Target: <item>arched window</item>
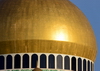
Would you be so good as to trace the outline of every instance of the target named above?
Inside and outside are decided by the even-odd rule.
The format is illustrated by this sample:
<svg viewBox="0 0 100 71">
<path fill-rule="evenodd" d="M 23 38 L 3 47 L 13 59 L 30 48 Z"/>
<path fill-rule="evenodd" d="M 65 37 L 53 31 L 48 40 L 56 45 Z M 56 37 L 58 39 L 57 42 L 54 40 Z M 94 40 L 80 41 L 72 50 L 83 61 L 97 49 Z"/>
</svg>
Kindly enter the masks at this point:
<svg viewBox="0 0 100 71">
<path fill-rule="evenodd" d="M 62 57 L 63 56 L 59 55 L 57 57 L 57 67 L 58 69 L 62 69 L 63 67 L 63 62 Z"/>
<path fill-rule="evenodd" d="M 8 69 L 12 69 L 12 56 L 10 55 L 8 55 L 6 59 L 6 64 L 7 62 L 6 67 Z"/>
<path fill-rule="evenodd" d="M 50 54 L 52 55 L 49 55 L 49 63 L 48 61 L 49 65 L 49 68 L 55 68 L 55 59 L 54 55 Z"/>
<path fill-rule="evenodd" d="M 0 56 L 0 70 L 4 69 L 4 56 Z"/>
<path fill-rule="evenodd" d="M 65 56 L 64 61 L 64 69 L 68 69 L 69 71 L 70 67 L 70 60 L 69 56 Z"/>
<path fill-rule="evenodd" d="M 71 65 L 72 63 L 72 70 L 76 71 L 76 58 L 74 57 L 72 57 L 71 63 L 72 61 Z"/>
<path fill-rule="evenodd" d="M 40 68 L 46 68 L 46 55 L 44 54 L 43 53 L 40 57 Z"/>
<path fill-rule="evenodd" d="M 23 68 L 29 68 L 29 55 L 28 54 L 24 54 L 23 57 Z"/>
<path fill-rule="evenodd" d="M 38 58 L 37 54 L 33 54 L 31 58 L 31 66 L 32 68 L 36 68 L 38 60 Z"/>
<path fill-rule="evenodd" d="M 81 58 L 78 58 L 78 71 L 82 71 L 82 62 Z"/>
<path fill-rule="evenodd" d="M 14 61 L 14 68 L 20 68 L 21 66 L 21 58 L 19 54 L 17 54 L 16 56 L 15 54 Z"/>
<path fill-rule="evenodd" d="M 90 71 L 90 61 L 88 61 L 88 71 Z"/>
<path fill-rule="evenodd" d="M 93 65 L 91 61 L 91 71 L 93 71 Z"/>
<path fill-rule="evenodd" d="M 86 71 L 86 60 L 84 58 L 83 63 L 83 71 Z"/>
</svg>

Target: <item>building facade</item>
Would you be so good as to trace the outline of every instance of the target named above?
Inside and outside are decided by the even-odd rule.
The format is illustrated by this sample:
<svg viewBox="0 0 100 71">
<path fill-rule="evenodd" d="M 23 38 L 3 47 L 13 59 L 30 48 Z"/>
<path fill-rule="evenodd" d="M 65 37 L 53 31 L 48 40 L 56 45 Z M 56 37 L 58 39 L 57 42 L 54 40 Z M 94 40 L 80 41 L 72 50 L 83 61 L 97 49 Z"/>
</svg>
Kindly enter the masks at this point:
<svg viewBox="0 0 100 71">
<path fill-rule="evenodd" d="M 94 71 L 94 64 L 96 57 L 97 49 L 95 37 L 92 29 L 87 19 L 80 9 L 79 9 L 72 3 L 68 0 L 0 0 L 0 71 L 31 71 L 35 68 L 39 68 L 43 71 Z"/>
<path fill-rule="evenodd" d="M 36 65 L 37 63 L 36 62 L 38 61 L 38 67 L 42 69 L 44 71 L 52 71 L 50 70 L 55 71 L 60 71 L 58 70 L 63 71 L 63 70 L 70 71 L 74 70 L 77 71 L 94 71 L 94 62 L 88 59 L 81 57 L 69 55 L 60 54 L 56 54 L 52 53 L 54 54 L 48 53 L 26 53 L 28 54 L 22 53 L 19 53 L 15 54 L 9 54 L 1 56 L 0 57 L 0 63 L 1 63 L 0 67 L 1 65 L 0 69 L 3 70 L 8 70 L 6 71 L 12 70 L 17 71 L 15 70 L 19 71 L 21 70 L 25 71 L 29 71 L 34 69 L 35 67 L 36 69 Z"/>
</svg>

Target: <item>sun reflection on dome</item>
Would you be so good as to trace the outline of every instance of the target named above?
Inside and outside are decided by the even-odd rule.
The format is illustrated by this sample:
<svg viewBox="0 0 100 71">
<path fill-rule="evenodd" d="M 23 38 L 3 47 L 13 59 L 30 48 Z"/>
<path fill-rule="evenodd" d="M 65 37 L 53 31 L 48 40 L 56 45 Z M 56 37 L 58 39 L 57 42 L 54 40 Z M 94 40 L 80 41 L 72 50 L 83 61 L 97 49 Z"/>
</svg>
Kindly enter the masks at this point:
<svg viewBox="0 0 100 71">
<path fill-rule="evenodd" d="M 65 33 L 60 31 L 61 32 L 57 32 L 55 36 L 55 40 L 62 41 L 66 41 L 66 39 L 69 40 L 67 39 L 69 38 L 65 38 L 69 36 L 65 36 Z"/>
<path fill-rule="evenodd" d="M 65 37 L 63 33 L 59 33 L 58 35 L 57 33 L 56 40 L 65 40 Z"/>
</svg>

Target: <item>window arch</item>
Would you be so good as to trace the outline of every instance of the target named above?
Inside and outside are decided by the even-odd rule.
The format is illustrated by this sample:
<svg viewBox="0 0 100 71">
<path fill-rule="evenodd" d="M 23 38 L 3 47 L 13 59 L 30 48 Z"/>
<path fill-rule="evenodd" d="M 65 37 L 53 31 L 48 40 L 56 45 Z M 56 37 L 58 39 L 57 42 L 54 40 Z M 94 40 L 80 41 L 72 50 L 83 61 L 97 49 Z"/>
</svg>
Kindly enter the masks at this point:
<svg viewBox="0 0 100 71">
<path fill-rule="evenodd" d="M 93 71 L 93 65 L 91 61 L 91 71 Z"/>
<path fill-rule="evenodd" d="M 21 58 L 19 54 L 17 54 L 16 56 L 15 54 L 14 61 L 14 68 L 20 68 L 21 66 Z"/>
<path fill-rule="evenodd" d="M 24 54 L 23 57 L 23 68 L 29 68 L 29 55 L 28 54 Z"/>
<path fill-rule="evenodd" d="M 49 55 L 49 63 L 48 61 L 49 65 L 49 68 L 55 68 L 55 59 L 54 55 L 50 54 L 52 55 Z"/>
<path fill-rule="evenodd" d="M 72 66 L 72 70 L 76 71 L 76 58 L 74 57 L 73 56 L 71 60 L 72 64 L 71 62 Z"/>
<path fill-rule="evenodd" d="M 46 68 L 46 55 L 44 54 L 43 53 L 40 57 L 40 68 Z"/>
<path fill-rule="evenodd" d="M 82 59 L 80 58 L 78 58 L 78 71 L 82 71 Z"/>
<path fill-rule="evenodd" d="M 0 70 L 4 69 L 4 63 L 5 59 L 4 61 L 4 56 L 0 56 Z"/>
<path fill-rule="evenodd" d="M 88 59 L 88 71 L 90 71 L 90 61 Z"/>
<path fill-rule="evenodd" d="M 69 71 L 70 67 L 70 60 L 69 56 L 65 56 L 64 61 L 64 69 L 68 69 Z"/>
<path fill-rule="evenodd" d="M 37 54 L 33 54 L 31 58 L 31 68 L 36 68 L 37 64 L 38 58 Z"/>
<path fill-rule="evenodd" d="M 12 69 L 12 56 L 10 55 L 8 55 L 6 59 L 6 64 L 7 62 L 6 67 L 8 69 Z"/>
<path fill-rule="evenodd" d="M 83 63 L 83 71 L 86 71 L 86 60 L 84 58 Z"/>
<path fill-rule="evenodd" d="M 59 55 L 57 57 L 57 67 L 58 69 L 62 69 L 63 67 L 63 62 L 62 57 L 63 56 Z"/>
</svg>

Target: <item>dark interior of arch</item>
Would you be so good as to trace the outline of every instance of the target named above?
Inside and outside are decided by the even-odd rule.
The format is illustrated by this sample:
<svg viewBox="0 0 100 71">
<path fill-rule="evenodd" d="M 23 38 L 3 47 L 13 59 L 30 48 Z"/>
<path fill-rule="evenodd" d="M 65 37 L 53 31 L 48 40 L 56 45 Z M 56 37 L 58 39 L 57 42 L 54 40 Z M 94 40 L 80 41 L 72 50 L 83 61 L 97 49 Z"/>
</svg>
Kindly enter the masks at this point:
<svg viewBox="0 0 100 71">
<path fill-rule="evenodd" d="M 6 59 L 6 64 L 7 62 L 6 67 L 8 69 L 12 69 L 12 56 L 10 55 L 8 55 Z"/>
<path fill-rule="evenodd" d="M 0 70 L 4 69 L 4 56 L 0 56 Z"/>
<path fill-rule="evenodd" d="M 90 61 L 88 61 L 88 71 L 90 71 Z"/>
<path fill-rule="evenodd" d="M 14 62 L 15 63 L 14 68 L 20 68 L 21 66 L 21 59 L 20 55 L 16 54 L 18 55 L 15 55 Z"/>
<path fill-rule="evenodd" d="M 55 59 L 54 55 L 49 55 L 49 68 L 55 68 Z"/>
<path fill-rule="evenodd" d="M 43 53 L 40 57 L 40 68 L 46 68 L 46 55 L 44 54 Z"/>
<path fill-rule="evenodd" d="M 31 68 L 36 68 L 37 66 L 38 58 L 37 54 L 33 54 L 31 58 Z"/>
<path fill-rule="evenodd" d="M 58 69 L 62 69 L 63 65 L 62 61 L 63 63 L 62 57 L 63 56 L 59 55 L 57 57 L 57 67 Z"/>
<path fill-rule="evenodd" d="M 74 57 L 72 57 L 71 63 L 72 61 L 71 65 L 72 63 L 72 70 L 76 71 L 76 58 Z"/>
<path fill-rule="evenodd" d="M 80 58 L 78 58 L 78 71 L 82 71 L 82 59 Z"/>
<path fill-rule="evenodd" d="M 84 58 L 83 63 L 83 71 L 86 71 L 86 60 Z"/>
<path fill-rule="evenodd" d="M 65 56 L 64 61 L 64 69 L 68 69 L 69 71 L 70 67 L 70 60 L 69 56 Z"/>
<path fill-rule="evenodd" d="M 24 54 L 23 57 L 23 68 L 29 68 L 29 55 L 28 54 Z"/>
</svg>

